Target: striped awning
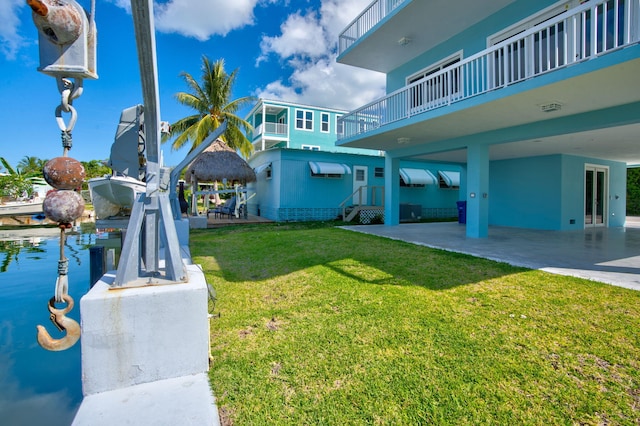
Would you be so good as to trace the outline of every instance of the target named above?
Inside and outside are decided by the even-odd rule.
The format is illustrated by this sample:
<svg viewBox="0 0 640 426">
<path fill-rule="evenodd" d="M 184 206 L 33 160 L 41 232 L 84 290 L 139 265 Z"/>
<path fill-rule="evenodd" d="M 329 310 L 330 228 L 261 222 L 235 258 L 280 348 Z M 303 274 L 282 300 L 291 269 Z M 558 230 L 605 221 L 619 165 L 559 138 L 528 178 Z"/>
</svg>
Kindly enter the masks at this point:
<svg viewBox="0 0 640 426">
<path fill-rule="evenodd" d="M 400 176 L 406 185 L 421 185 L 436 184 L 437 180 L 435 176 L 429 171 L 424 169 L 400 168 Z"/>
<path fill-rule="evenodd" d="M 340 163 L 336 163 L 320 162 L 310 161 L 309 164 L 311 171 L 315 174 L 351 174 L 351 168 L 345 164 Z"/>
<path fill-rule="evenodd" d="M 265 163 L 255 168 L 254 171 L 256 175 L 266 170 L 272 166 L 272 163 L 270 162 L 266 163 Z"/>
<path fill-rule="evenodd" d="M 459 187 L 460 183 L 460 173 L 458 172 L 446 171 L 438 171 L 439 175 L 447 185 L 447 186 L 452 187 Z"/>
</svg>

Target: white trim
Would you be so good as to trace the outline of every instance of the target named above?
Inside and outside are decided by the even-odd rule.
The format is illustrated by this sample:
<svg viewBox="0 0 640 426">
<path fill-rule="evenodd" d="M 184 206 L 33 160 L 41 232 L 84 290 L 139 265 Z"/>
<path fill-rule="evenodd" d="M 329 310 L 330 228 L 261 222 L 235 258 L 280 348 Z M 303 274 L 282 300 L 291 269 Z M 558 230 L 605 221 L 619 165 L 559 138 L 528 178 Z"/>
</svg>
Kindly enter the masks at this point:
<svg viewBox="0 0 640 426">
<path fill-rule="evenodd" d="M 261 98 L 259 102 L 269 105 L 284 108 L 293 107 L 301 109 L 311 109 L 321 111 L 333 112 L 337 113 L 344 114 L 348 113 L 350 111 L 324 107 L 316 105 L 301 104 L 301 103 L 272 100 L 270 100 Z"/>
<path fill-rule="evenodd" d="M 309 131 L 312 132 L 314 131 L 314 111 L 306 109 L 295 108 L 294 113 L 294 126 L 295 130 Z M 303 127 L 298 127 L 298 111 L 304 112 L 303 113 L 302 123 Z M 306 125 L 310 120 L 311 125 L 310 130 Z M 307 117 L 307 113 L 311 113 L 311 117 L 309 120 Z"/>
<path fill-rule="evenodd" d="M 321 147 L 316 145 L 312 145 L 302 144 L 301 147 L 301 149 L 306 150 L 316 151 L 320 151 L 321 149 Z"/>
<path fill-rule="evenodd" d="M 309 161 L 309 165 L 312 173 L 315 174 L 328 174 L 326 175 L 335 174 L 341 174 L 339 175 L 347 174 L 351 174 L 351 169 L 348 165 L 341 163 L 333 163 L 323 162 Z"/>
<path fill-rule="evenodd" d="M 458 188 L 460 184 L 460 174 L 459 172 L 447 171 L 438 171 L 439 176 L 449 188 Z"/>
<path fill-rule="evenodd" d="M 407 185 L 427 185 L 434 184 L 438 183 L 438 179 L 428 170 L 423 169 L 405 168 L 400 168 L 399 172 L 402 180 Z"/>
<path fill-rule="evenodd" d="M 457 59 L 460 62 L 463 58 L 463 50 L 460 50 L 440 60 L 410 75 L 405 78 L 405 85 L 408 85 L 425 77 L 424 74 L 420 79 L 420 74 L 432 73 L 441 69 L 446 65 Z"/>
<path fill-rule="evenodd" d="M 580 4 L 579 0 L 565 0 L 554 4 L 507 27 L 487 37 L 487 48 L 499 43 L 521 32 L 525 31 L 570 9 Z"/>
<path fill-rule="evenodd" d="M 583 173 L 583 212 L 582 223 L 584 228 L 609 227 L 609 207 L 610 171 L 609 166 L 599 164 L 585 163 Z M 602 215 L 603 222 L 599 225 L 592 220 L 592 224 L 585 224 L 586 212 L 586 172 L 589 170 L 594 171 L 594 179 L 597 178 L 597 174 L 598 170 L 605 171 L 605 178 L 603 196 L 604 205 Z M 596 215 L 594 211 L 592 216 Z"/>
</svg>

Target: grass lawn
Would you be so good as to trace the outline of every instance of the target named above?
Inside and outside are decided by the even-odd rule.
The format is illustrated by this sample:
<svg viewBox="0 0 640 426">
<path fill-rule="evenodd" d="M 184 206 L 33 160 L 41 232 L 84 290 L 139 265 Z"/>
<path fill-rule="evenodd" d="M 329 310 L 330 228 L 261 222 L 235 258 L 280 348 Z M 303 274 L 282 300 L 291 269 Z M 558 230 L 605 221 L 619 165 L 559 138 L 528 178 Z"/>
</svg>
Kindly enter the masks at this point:
<svg viewBox="0 0 640 426">
<path fill-rule="evenodd" d="M 218 297 L 211 329 L 213 362 L 209 373 L 224 425 L 407 424 L 539 424 L 636 425 L 640 423 L 640 292 L 584 280 L 515 267 L 496 262 L 352 232 L 321 224 L 273 224 L 192 231 L 190 245 L 194 262 L 201 264 Z"/>
</svg>

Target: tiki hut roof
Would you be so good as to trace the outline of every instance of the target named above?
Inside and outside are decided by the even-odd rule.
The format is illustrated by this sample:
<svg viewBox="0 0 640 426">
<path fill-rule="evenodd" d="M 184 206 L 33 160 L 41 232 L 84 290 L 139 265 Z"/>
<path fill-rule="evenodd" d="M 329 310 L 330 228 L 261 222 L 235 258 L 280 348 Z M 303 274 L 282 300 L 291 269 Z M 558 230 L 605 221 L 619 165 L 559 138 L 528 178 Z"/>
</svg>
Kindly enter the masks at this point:
<svg viewBox="0 0 640 426">
<path fill-rule="evenodd" d="M 253 170 L 233 149 L 229 147 L 222 140 L 217 139 L 197 157 L 187 168 L 185 174 L 185 181 L 190 183 L 193 175 L 198 182 L 208 182 L 221 181 L 225 179 L 232 181 L 237 180 L 244 182 L 251 182 L 256 181 L 256 176 Z"/>
</svg>

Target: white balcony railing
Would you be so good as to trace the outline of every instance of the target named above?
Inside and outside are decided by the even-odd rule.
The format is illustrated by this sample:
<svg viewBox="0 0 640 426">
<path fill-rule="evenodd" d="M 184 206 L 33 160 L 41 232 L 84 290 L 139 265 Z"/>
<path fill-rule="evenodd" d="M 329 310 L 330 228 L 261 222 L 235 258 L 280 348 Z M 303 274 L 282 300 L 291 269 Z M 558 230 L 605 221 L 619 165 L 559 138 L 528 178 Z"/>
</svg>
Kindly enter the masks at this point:
<svg viewBox="0 0 640 426">
<path fill-rule="evenodd" d="M 267 122 L 259 125 L 255 128 L 254 137 L 262 136 L 264 134 L 280 136 L 286 137 L 288 134 L 288 124 Z"/>
<path fill-rule="evenodd" d="M 339 36 L 338 53 L 341 54 L 389 14 L 392 11 L 407 0 L 374 0 L 359 16 L 352 21 L 349 25 Z"/>
<path fill-rule="evenodd" d="M 343 139 L 364 134 L 381 126 L 514 84 L 612 51 L 638 42 L 640 38 L 640 0 L 601 0 L 588 2 L 555 17 L 489 48 L 389 94 L 384 97 L 341 117 L 339 122 L 344 132 L 337 137 Z"/>
</svg>

